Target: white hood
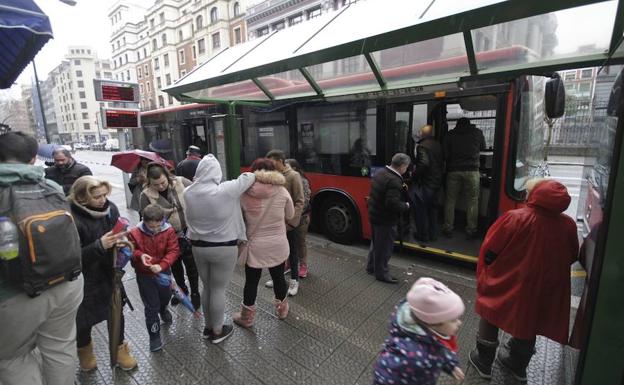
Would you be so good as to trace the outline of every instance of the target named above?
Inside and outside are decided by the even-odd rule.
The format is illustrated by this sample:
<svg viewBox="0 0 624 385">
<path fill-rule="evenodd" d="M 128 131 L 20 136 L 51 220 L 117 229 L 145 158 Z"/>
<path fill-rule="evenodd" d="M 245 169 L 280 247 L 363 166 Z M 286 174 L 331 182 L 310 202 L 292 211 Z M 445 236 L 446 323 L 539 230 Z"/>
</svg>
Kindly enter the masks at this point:
<svg viewBox="0 0 624 385">
<path fill-rule="evenodd" d="M 221 242 L 246 239 L 245 230 L 240 204 L 240 196 L 256 181 L 253 173 L 244 173 L 235 180 L 221 182 L 222 178 L 222 172 L 219 162 L 212 154 L 208 154 L 199 163 L 193 184 L 184 191 L 184 198 L 186 206 L 185 215 L 188 231 L 188 236 L 192 239 L 213 242 Z"/>
<path fill-rule="evenodd" d="M 215 158 L 213 154 L 208 154 L 202 158 L 198 165 L 195 175 L 194 181 L 201 184 L 206 183 L 220 184 L 223 175 L 219 161 Z"/>
</svg>

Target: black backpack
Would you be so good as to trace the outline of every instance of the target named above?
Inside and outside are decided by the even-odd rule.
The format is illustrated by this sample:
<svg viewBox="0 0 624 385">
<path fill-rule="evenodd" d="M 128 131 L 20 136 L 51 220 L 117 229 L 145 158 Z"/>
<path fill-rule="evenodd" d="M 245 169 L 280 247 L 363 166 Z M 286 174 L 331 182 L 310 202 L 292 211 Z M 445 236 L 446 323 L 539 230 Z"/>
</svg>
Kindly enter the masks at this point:
<svg viewBox="0 0 624 385">
<path fill-rule="evenodd" d="M 62 193 L 42 180 L 35 183 L 20 183 L 0 188 L 0 204 L 3 206 L 0 211 L 5 212 L 19 229 L 19 256 L 13 260 L 1 262 L 3 278 L 12 284 L 23 288 L 29 296 L 35 297 L 45 290 L 63 282 L 75 280 L 81 274 L 81 251 L 80 240 L 69 205 Z"/>
</svg>

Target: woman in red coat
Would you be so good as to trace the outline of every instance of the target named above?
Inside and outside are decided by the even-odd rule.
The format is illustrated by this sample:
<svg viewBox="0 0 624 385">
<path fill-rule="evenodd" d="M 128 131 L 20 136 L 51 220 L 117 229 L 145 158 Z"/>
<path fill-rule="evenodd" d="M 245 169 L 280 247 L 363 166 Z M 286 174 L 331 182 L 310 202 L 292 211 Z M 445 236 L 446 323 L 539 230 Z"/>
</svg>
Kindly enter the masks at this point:
<svg viewBox="0 0 624 385">
<path fill-rule="evenodd" d="M 579 248 L 576 224 L 573 219 L 563 213 L 570 204 L 571 199 L 565 186 L 555 180 L 538 180 L 530 183 L 527 205 L 523 208 L 509 211 L 499 218 L 488 231 L 481 248 L 477 269 L 477 295 L 475 310 L 481 317 L 476 347 L 469 355 L 470 361 L 482 377 L 490 379 L 492 365 L 498 344 L 498 332 L 499 328 L 512 335 L 506 347 L 498 352 L 497 360 L 509 369 L 517 380 L 526 381 L 526 368 L 534 352 L 535 336 L 541 335 L 565 345 L 568 337 L 570 302 L 570 265 L 576 260 Z"/>
</svg>

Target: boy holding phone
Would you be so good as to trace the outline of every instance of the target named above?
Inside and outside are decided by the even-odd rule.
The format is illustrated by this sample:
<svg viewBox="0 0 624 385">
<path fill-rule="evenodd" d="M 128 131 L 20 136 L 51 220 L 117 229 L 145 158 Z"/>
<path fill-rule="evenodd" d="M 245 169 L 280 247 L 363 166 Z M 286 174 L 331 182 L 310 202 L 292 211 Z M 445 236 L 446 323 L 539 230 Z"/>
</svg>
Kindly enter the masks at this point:
<svg viewBox="0 0 624 385">
<path fill-rule="evenodd" d="M 161 286 L 157 281 L 156 276 L 160 273 L 171 274 L 171 267 L 178 257 L 179 253 L 179 247 L 176 233 L 172 226 L 164 220 L 164 211 L 158 204 L 150 204 L 143 210 L 143 221 L 130 231 L 128 235 L 129 239 L 134 245 L 135 249 L 133 253 L 132 264 L 136 272 L 136 277 L 140 295 L 144 305 L 146 324 L 150 339 L 150 351 L 154 352 L 161 350 L 163 345 L 160 336 L 160 321 L 167 323 L 172 323 L 172 316 L 167 307 L 172 292 L 169 287 Z"/>
</svg>

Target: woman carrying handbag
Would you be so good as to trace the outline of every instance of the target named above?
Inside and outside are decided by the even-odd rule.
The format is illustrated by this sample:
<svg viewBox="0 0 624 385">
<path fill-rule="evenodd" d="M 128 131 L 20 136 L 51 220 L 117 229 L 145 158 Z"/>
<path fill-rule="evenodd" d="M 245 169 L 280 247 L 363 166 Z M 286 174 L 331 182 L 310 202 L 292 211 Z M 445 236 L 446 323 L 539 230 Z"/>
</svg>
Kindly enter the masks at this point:
<svg viewBox="0 0 624 385">
<path fill-rule="evenodd" d="M 256 181 L 241 199 L 243 213 L 247 228 L 247 243 L 240 246 L 239 261 L 245 265 L 245 280 L 243 301 L 241 305 L 241 311 L 233 316 L 234 323 L 246 328 L 252 327 L 256 310 L 255 305 L 258 285 L 263 268 L 268 268 L 274 283 L 275 305 L 277 315 L 279 319 L 285 319 L 288 313 L 289 308 L 287 300 L 288 288 L 284 274 L 284 266 L 289 254 L 289 247 L 286 235 L 286 221 L 294 217 L 294 207 L 290 195 L 284 186 L 286 180 L 281 173 L 275 170 L 275 166 L 271 160 L 266 158 L 259 158 L 254 161 L 251 168 L 256 177 Z"/>
</svg>

